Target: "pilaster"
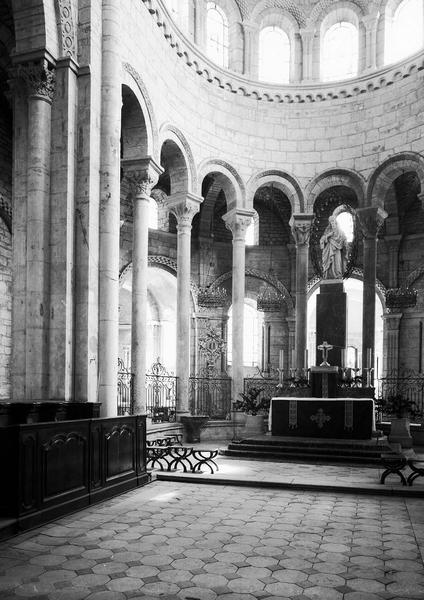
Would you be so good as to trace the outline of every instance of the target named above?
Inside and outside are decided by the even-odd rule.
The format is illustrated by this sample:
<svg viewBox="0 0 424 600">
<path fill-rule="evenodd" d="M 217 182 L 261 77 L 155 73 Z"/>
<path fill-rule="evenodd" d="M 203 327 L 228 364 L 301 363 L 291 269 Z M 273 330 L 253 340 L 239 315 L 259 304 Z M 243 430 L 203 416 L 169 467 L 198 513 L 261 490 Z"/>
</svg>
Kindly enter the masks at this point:
<svg viewBox="0 0 424 600">
<path fill-rule="evenodd" d="M 377 67 L 377 36 L 378 14 L 370 14 L 362 16 L 362 21 L 365 32 L 365 43 L 364 54 L 362 63 L 364 67 L 364 72 L 373 72 Z"/>
<path fill-rule="evenodd" d="M 303 59 L 302 68 L 302 81 L 305 83 L 313 81 L 313 45 L 315 30 L 310 28 L 300 29 L 300 34 L 302 42 L 302 55 Z"/>
<path fill-rule="evenodd" d="M 383 346 L 385 350 L 383 354 L 383 377 L 387 376 L 398 371 L 399 365 L 399 342 L 400 324 L 402 317 L 402 313 L 389 313 L 383 315 Z"/>
</svg>

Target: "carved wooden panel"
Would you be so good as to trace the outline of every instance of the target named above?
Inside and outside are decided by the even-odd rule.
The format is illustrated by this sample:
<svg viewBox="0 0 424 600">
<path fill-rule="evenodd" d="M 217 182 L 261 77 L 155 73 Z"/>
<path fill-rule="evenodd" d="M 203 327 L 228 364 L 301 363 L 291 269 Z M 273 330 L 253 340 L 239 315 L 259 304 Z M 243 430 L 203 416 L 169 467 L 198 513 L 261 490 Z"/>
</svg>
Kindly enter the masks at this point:
<svg viewBox="0 0 424 600">
<path fill-rule="evenodd" d="M 110 428 L 104 430 L 105 452 L 105 480 L 107 481 L 112 478 L 117 477 L 126 473 L 135 472 L 136 468 L 135 454 L 136 446 L 136 440 L 134 422 L 122 424 L 118 423 L 113 423 Z"/>
</svg>

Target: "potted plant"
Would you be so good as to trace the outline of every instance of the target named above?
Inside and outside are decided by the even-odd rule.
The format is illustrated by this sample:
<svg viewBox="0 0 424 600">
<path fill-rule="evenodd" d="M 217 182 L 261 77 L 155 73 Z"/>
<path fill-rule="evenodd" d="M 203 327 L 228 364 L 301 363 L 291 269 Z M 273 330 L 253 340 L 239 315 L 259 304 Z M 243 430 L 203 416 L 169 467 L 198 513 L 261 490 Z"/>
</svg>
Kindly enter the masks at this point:
<svg viewBox="0 0 424 600">
<path fill-rule="evenodd" d="M 421 416 L 421 411 L 416 403 L 412 400 L 399 393 L 387 397 L 387 398 L 379 401 L 378 405 L 385 414 L 391 417 L 391 427 L 388 439 L 390 443 L 398 443 L 404 448 L 408 448 L 412 447 L 412 437 L 410 431 L 410 419 Z"/>
<path fill-rule="evenodd" d="M 269 410 L 270 402 L 269 398 L 259 397 L 264 388 L 258 388 L 252 387 L 246 392 L 239 393 L 242 399 L 235 402 L 233 407 L 237 410 L 241 410 L 246 414 L 245 430 L 244 432 L 247 436 L 263 434 L 265 430 L 264 415 L 267 410 Z"/>
</svg>

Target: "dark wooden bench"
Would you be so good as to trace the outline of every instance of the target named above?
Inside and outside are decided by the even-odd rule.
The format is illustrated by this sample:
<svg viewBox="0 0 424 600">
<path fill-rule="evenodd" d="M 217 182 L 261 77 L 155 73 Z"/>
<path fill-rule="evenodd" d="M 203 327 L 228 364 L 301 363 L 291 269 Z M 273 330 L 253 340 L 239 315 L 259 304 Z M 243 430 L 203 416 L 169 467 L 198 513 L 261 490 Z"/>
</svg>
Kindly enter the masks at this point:
<svg viewBox="0 0 424 600">
<path fill-rule="evenodd" d="M 168 445 L 147 445 L 146 452 L 147 467 L 153 469 L 157 465 L 162 471 L 166 470 L 168 471 L 175 470 L 181 467 L 185 473 L 189 470 L 192 472 L 202 472 L 202 467 L 209 467 L 211 474 L 218 470 L 218 466 L 214 460 L 218 454 L 219 449 L 199 449 L 188 446 Z"/>
<path fill-rule="evenodd" d="M 408 459 L 408 466 L 410 467 L 411 471 L 407 479 L 407 485 L 412 486 L 414 480 L 419 477 L 424 477 L 424 456 L 417 457 Z"/>
</svg>

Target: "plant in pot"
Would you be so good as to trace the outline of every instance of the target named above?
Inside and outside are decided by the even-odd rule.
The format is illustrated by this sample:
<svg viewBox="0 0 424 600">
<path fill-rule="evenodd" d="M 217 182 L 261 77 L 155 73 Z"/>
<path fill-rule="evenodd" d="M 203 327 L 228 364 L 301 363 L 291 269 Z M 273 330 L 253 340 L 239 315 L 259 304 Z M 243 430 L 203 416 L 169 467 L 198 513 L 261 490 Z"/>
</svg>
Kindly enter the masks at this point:
<svg viewBox="0 0 424 600">
<path fill-rule="evenodd" d="M 252 387 L 246 392 L 240 393 L 241 399 L 234 402 L 234 406 L 235 410 L 239 410 L 244 412 L 246 416 L 245 428 L 244 432 L 246 436 L 257 435 L 263 434 L 265 430 L 264 415 L 269 408 L 270 404 L 270 399 L 268 398 L 260 397 L 261 392 L 263 392 L 263 388 Z"/>
<path fill-rule="evenodd" d="M 422 412 L 416 402 L 399 393 L 390 396 L 378 402 L 378 406 L 386 415 L 391 417 L 391 426 L 390 433 L 388 437 L 389 442 L 399 444 L 404 448 L 408 448 L 412 447 L 412 438 L 410 432 L 410 419 L 422 416 Z"/>
</svg>

